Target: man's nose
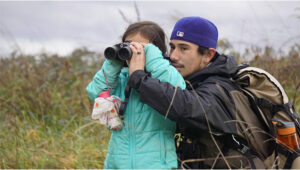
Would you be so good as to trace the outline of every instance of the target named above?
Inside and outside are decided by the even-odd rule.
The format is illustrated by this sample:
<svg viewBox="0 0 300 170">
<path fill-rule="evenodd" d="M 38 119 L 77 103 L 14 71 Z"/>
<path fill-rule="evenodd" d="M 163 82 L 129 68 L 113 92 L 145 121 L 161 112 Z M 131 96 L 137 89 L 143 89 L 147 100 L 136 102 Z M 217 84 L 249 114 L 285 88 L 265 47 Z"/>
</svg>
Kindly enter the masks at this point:
<svg viewBox="0 0 300 170">
<path fill-rule="evenodd" d="M 173 60 L 177 61 L 179 58 L 179 54 L 178 56 L 177 50 L 173 50 L 170 54 L 170 59 Z"/>
</svg>

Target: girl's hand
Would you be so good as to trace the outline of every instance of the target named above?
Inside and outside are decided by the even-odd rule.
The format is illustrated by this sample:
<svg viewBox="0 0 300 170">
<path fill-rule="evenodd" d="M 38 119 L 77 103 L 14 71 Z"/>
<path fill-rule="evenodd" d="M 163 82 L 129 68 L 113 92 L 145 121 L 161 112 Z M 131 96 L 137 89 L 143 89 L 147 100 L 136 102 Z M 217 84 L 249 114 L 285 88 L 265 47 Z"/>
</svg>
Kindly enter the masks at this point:
<svg viewBox="0 0 300 170">
<path fill-rule="evenodd" d="M 145 64 L 145 56 L 144 47 L 146 44 L 144 43 L 132 42 L 130 43 L 130 47 L 132 51 L 132 53 L 133 53 L 131 58 L 128 62 L 129 70 L 129 75 L 131 75 L 134 71 L 139 70 L 143 70 L 144 72 Z"/>
</svg>

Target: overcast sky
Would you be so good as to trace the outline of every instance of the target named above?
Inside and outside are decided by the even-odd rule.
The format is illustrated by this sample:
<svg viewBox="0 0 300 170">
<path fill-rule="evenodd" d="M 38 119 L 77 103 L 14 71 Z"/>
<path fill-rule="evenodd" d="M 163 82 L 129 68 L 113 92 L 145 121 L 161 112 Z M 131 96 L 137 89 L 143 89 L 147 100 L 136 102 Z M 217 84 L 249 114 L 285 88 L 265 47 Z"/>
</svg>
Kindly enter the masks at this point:
<svg viewBox="0 0 300 170">
<path fill-rule="evenodd" d="M 128 25 L 119 12 L 120 9 L 127 18 L 133 21 L 137 21 L 137 16 L 133 1 L 91 1 L 87 2 L 81 1 L 17 1 L 13 2 L 5 1 L 0 1 L 0 56 L 5 56 L 18 45 L 23 53 L 37 53 L 43 50 L 47 52 L 57 53 L 62 55 L 66 55 L 76 48 L 84 46 L 93 51 L 100 52 L 106 47 L 120 41 L 120 37 Z M 209 19 L 217 25 L 220 39 L 228 39 L 234 46 L 235 50 L 242 51 L 246 47 L 253 45 L 268 45 L 277 49 L 281 47 L 287 48 L 296 43 L 300 44 L 300 1 L 187 1 L 136 1 L 140 14 L 141 20 L 150 20 L 158 23 L 165 31 L 168 37 L 170 36 L 172 29 L 177 19 L 186 16 L 200 16 Z"/>
</svg>

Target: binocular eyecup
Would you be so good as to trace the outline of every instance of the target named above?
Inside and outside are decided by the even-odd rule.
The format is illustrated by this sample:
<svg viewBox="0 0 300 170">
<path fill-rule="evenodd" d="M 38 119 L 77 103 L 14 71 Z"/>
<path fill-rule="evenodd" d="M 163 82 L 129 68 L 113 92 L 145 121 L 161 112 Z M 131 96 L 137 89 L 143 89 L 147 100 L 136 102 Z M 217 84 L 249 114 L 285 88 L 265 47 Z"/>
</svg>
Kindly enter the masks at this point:
<svg viewBox="0 0 300 170">
<path fill-rule="evenodd" d="M 128 60 L 132 57 L 132 52 L 129 45 L 131 41 L 127 41 L 120 43 L 110 47 L 107 47 L 104 52 L 104 54 L 106 58 L 111 60 L 111 59 Z"/>
</svg>

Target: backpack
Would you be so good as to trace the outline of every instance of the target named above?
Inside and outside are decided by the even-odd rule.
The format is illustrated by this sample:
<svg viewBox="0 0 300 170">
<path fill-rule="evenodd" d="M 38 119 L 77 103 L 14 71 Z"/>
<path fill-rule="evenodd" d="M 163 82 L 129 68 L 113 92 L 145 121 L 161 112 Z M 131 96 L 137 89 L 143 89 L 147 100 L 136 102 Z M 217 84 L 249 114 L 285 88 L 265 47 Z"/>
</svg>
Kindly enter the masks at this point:
<svg viewBox="0 0 300 170">
<path fill-rule="evenodd" d="M 246 65 L 241 65 L 237 73 L 234 74 L 232 78 L 233 82 L 238 86 L 244 95 L 238 95 L 232 94 L 235 105 L 237 119 L 235 123 L 237 127 L 239 136 L 246 141 L 249 147 L 242 146 L 238 140 L 233 140 L 238 144 L 234 147 L 247 157 L 247 151 L 249 150 L 256 154 L 263 162 L 265 168 L 279 169 L 300 168 L 300 150 L 293 150 L 284 146 L 279 142 L 276 127 L 276 121 L 283 122 L 294 122 L 296 129 L 296 135 L 299 140 L 300 132 L 300 119 L 284 90 L 278 81 L 270 74 L 264 70 Z"/>
</svg>

